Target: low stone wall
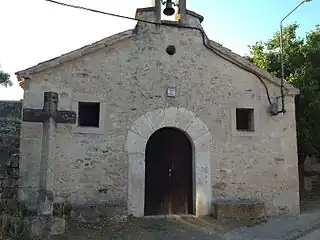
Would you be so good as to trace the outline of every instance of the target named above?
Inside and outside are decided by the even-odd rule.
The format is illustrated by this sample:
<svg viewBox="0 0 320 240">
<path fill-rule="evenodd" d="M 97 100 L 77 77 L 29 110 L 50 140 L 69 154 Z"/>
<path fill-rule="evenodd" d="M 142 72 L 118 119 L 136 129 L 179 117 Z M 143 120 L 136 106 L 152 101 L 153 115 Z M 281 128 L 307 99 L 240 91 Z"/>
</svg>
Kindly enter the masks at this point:
<svg viewBox="0 0 320 240">
<path fill-rule="evenodd" d="M 257 200 L 238 199 L 240 200 L 224 200 L 218 201 L 213 204 L 214 211 L 214 215 L 217 219 L 217 220 L 222 222 L 229 223 L 255 224 L 265 220 L 266 218 L 265 206 L 264 203 Z"/>
<path fill-rule="evenodd" d="M 127 218 L 127 208 L 125 204 L 124 204 L 99 203 L 101 204 L 96 204 L 76 206 L 70 206 L 70 213 L 69 218 L 73 220 L 74 221 L 85 223 L 93 223 L 95 224 L 101 222 L 106 222 L 110 221 L 115 222 L 121 222 L 126 220 Z"/>
<path fill-rule="evenodd" d="M 21 119 L 21 115 L 22 101 L 0 101 L 0 199 L 16 199 L 17 195 L 19 172 L 19 156 Z"/>
<path fill-rule="evenodd" d="M 22 215 L 23 208 L 18 204 L 17 197 L 19 173 L 19 155 L 20 139 L 21 117 L 22 101 L 0 101 L 0 220 L 1 224 L 0 239 L 5 239 L 9 238 L 16 239 L 20 237 L 24 230 L 23 226 Z"/>
<path fill-rule="evenodd" d="M 0 199 L 17 199 L 18 182 L 19 174 L 19 154 L 15 154 L 10 157 L 9 158 L 4 160 L 4 163 L 0 165 Z"/>
</svg>

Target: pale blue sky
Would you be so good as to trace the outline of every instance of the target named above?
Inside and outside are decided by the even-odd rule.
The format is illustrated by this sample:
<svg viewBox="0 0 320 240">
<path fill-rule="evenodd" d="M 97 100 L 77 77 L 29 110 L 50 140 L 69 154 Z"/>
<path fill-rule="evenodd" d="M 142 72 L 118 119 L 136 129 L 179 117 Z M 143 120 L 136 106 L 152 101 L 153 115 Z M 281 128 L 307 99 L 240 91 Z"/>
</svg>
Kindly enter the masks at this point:
<svg viewBox="0 0 320 240">
<path fill-rule="evenodd" d="M 0 38 L 0 65 L 2 69 L 10 73 L 14 86 L 10 88 L 0 87 L 0 99 L 17 100 L 23 98 L 23 92 L 17 84 L 14 72 L 34 65 L 38 63 L 55 57 L 121 31 L 135 27 L 135 22 L 63 7 L 51 4 L 42 0 L 0 0 L 0 19 L 2 36 Z M 237 53 L 243 55 L 249 52 L 247 46 L 261 40 L 267 40 L 279 27 L 280 20 L 298 4 L 301 0 L 187 0 L 188 9 L 192 10 L 204 16 L 203 27 L 211 39 L 220 43 Z M 152 0 L 59 0 L 67 3 L 74 4 L 134 17 L 136 8 L 151 6 Z M 316 24 L 320 24 L 320 0 L 315 0 L 302 6 L 286 20 L 285 24 L 296 22 L 300 25 L 299 35 L 303 36 L 306 32 L 314 28 Z"/>
</svg>

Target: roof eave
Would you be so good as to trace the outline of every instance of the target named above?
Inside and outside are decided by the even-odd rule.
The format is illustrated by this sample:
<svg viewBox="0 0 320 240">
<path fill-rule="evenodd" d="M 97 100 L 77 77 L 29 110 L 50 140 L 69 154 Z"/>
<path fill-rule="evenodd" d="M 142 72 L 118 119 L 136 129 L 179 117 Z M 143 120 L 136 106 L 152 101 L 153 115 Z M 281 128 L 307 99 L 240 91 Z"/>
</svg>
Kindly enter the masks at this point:
<svg viewBox="0 0 320 240">
<path fill-rule="evenodd" d="M 258 67 L 255 64 L 251 63 L 243 57 L 231 51 L 231 50 L 224 47 L 220 44 L 211 40 L 209 40 L 209 45 L 221 54 L 230 59 L 239 65 L 262 78 L 267 80 L 272 83 L 280 87 L 281 85 L 281 80 L 278 78 L 269 73 L 269 72 Z M 287 93 L 286 94 L 294 96 L 299 94 L 300 92 L 301 91 L 285 81 L 283 85 Z"/>
<path fill-rule="evenodd" d="M 111 45 L 119 41 L 132 37 L 132 29 L 110 36 L 99 41 L 70 52 L 62 55 L 58 57 L 40 63 L 32 67 L 28 68 L 24 70 L 18 71 L 15 74 L 18 80 L 20 83 L 19 79 L 32 77 L 30 76 L 34 74 L 60 65 L 66 62 L 76 59 L 93 52 Z"/>
</svg>

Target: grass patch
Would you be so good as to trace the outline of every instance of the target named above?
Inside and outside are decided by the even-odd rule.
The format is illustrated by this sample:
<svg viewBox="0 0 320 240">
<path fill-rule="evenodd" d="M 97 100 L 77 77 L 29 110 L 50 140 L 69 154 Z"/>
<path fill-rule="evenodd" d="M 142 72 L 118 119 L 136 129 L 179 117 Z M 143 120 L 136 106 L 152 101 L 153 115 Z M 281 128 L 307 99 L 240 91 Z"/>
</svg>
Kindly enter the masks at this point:
<svg viewBox="0 0 320 240">
<path fill-rule="evenodd" d="M 18 239 L 23 235 L 24 231 L 23 217 L 23 213 L 18 207 L 17 203 L 12 200 L 10 200 L 0 199 L 0 239 L 5 239 L 9 238 L 14 239 Z"/>
</svg>

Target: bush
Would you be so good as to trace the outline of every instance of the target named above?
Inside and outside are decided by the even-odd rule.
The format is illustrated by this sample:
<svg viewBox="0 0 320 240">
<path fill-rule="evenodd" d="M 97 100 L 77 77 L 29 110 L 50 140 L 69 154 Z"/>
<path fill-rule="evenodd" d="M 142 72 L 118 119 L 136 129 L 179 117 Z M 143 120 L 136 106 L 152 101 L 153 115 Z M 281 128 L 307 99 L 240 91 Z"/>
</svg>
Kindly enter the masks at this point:
<svg viewBox="0 0 320 240">
<path fill-rule="evenodd" d="M 0 239 L 5 239 L 9 238 L 14 239 L 20 239 L 20 235 L 21 237 L 24 231 L 23 218 L 22 210 L 21 212 L 18 208 L 13 209 L 8 206 L 8 201 L 0 199 L 0 207 L 1 205 L 0 212 Z"/>
</svg>

